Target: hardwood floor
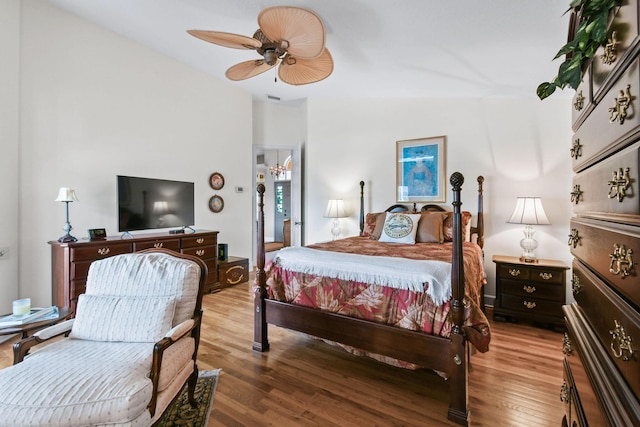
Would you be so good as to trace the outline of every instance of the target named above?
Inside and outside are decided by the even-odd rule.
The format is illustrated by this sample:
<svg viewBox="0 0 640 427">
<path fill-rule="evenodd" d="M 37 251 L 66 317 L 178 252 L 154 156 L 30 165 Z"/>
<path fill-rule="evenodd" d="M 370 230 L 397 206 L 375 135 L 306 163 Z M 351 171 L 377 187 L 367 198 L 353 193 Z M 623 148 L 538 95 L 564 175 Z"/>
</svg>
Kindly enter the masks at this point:
<svg viewBox="0 0 640 427">
<path fill-rule="evenodd" d="M 448 388 L 445 381 L 430 370 L 410 371 L 388 366 L 369 359 L 352 356 L 342 350 L 301 334 L 271 326 L 269 332 L 271 350 L 262 354 L 252 351 L 253 331 L 252 294 L 248 282 L 204 297 L 204 321 L 198 361 L 199 369 L 223 368 L 208 426 L 455 426 L 446 419 L 448 403 Z M 559 395 L 562 378 L 562 334 L 532 326 L 495 322 L 492 326 L 492 343 L 489 353 L 473 355 L 469 389 L 472 426 L 559 426 L 563 415 L 563 407 Z M 12 363 L 11 342 L 0 344 L 0 367 Z"/>
</svg>

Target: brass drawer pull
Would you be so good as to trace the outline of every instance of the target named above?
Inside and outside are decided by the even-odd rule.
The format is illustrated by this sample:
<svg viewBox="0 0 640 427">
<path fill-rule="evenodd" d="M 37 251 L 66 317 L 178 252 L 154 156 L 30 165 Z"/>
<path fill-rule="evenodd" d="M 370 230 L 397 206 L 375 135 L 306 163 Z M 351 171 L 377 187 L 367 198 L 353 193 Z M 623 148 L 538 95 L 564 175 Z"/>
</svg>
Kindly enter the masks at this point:
<svg viewBox="0 0 640 427">
<path fill-rule="evenodd" d="M 198 238 L 196 241 L 196 243 L 200 244 L 204 243 L 205 239 L 203 238 Z"/>
<path fill-rule="evenodd" d="M 620 168 L 612 173 L 612 180 L 608 181 L 609 191 L 608 197 L 611 199 L 616 198 L 621 203 L 626 195 L 626 190 L 630 187 L 631 181 L 629 177 L 629 172 L 630 168 Z"/>
<path fill-rule="evenodd" d="M 576 95 L 576 99 L 573 105 L 575 110 L 577 111 L 581 111 L 584 107 L 584 102 L 585 98 L 583 94 L 581 89 Z"/>
<path fill-rule="evenodd" d="M 568 243 L 569 246 L 573 246 L 575 249 L 580 242 L 581 238 L 581 236 L 579 236 L 579 231 L 576 229 L 571 229 L 571 232 L 569 236 Z"/>
<path fill-rule="evenodd" d="M 582 197 L 583 192 L 580 188 L 579 184 L 575 185 L 574 185 L 573 191 L 571 193 L 571 202 L 573 202 L 577 205 Z"/>
<path fill-rule="evenodd" d="M 196 253 L 197 256 L 203 256 L 205 254 L 205 250 L 204 250 L 200 249 L 202 250 L 197 250 Z"/>
<path fill-rule="evenodd" d="M 99 248 L 97 251 L 99 255 L 106 255 L 110 253 L 110 248 L 106 247 L 108 248 Z"/>
<path fill-rule="evenodd" d="M 563 339 L 563 346 L 562 350 L 565 355 L 569 356 L 573 354 L 573 352 L 569 335 L 565 331 Z"/>
<path fill-rule="evenodd" d="M 611 123 L 618 121 L 621 126 L 624 122 L 627 116 L 627 110 L 632 99 L 632 95 L 630 93 L 630 85 L 628 84 L 625 90 L 620 90 L 619 96 L 614 99 L 613 103 L 614 103 L 613 107 L 609 107 L 610 119 L 609 119 Z"/>
<path fill-rule="evenodd" d="M 154 243 L 153 247 L 156 248 L 162 248 L 163 246 L 163 242 L 157 242 L 155 243 Z"/>
<path fill-rule="evenodd" d="M 580 283 L 579 276 L 578 276 L 574 273 L 573 273 L 571 281 L 572 291 L 572 295 L 577 296 L 582 290 L 582 286 Z"/>
<path fill-rule="evenodd" d="M 561 402 L 566 403 L 570 402 L 569 401 L 569 388 L 564 380 L 560 391 L 560 398 Z"/>
<path fill-rule="evenodd" d="M 533 302 L 524 301 L 524 306 L 529 309 L 532 309 L 536 307 L 536 304 L 537 303 Z"/>
<path fill-rule="evenodd" d="M 612 336 L 612 341 L 610 345 L 611 350 L 614 356 L 615 357 L 624 361 L 629 361 L 632 356 L 633 356 L 634 352 L 632 345 L 632 338 L 626 334 L 624 327 L 616 320 L 614 320 L 615 324 L 614 330 L 609 331 Z"/>
<path fill-rule="evenodd" d="M 607 42 L 604 47 L 604 51 L 601 57 L 602 62 L 607 65 L 611 65 L 616 60 L 617 54 L 617 50 L 616 46 L 620 43 L 617 39 L 617 32 L 613 31 L 611 35 L 607 40 Z"/>
<path fill-rule="evenodd" d="M 518 277 L 521 273 L 522 272 L 518 269 L 514 268 L 510 268 L 508 271 L 510 275 L 514 277 Z"/>
<path fill-rule="evenodd" d="M 576 160 L 580 157 L 582 156 L 582 146 L 580 143 L 579 137 L 578 139 L 574 140 L 572 147 L 570 150 L 571 157 Z"/>
<path fill-rule="evenodd" d="M 227 276 L 229 276 L 227 280 L 229 284 L 234 285 L 239 283 L 243 281 L 244 279 L 244 267 L 242 266 L 233 266 L 226 271 Z M 236 276 L 238 276 L 237 277 L 236 281 L 232 278 Z"/>
<path fill-rule="evenodd" d="M 536 290 L 535 286 L 530 286 L 524 285 L 523 288 L 524 291 L 528 293 L 532 293 L 536 292 Z"/>
<path fill-rule="evenodd" d="M 620 274 L 622 279 L 628 276 L 633 270 L 634 266 L 633 257 L 632 259 L 633 249 L 626 249 L 625 245 L 619 245 L 615 242 L 613 253 L 608 256 L 611 258 L 609 269 L 610 273 L 616 275 Z"/>
<path fill-rule="evenodd" d="M 549 280 L 553 278 L 553 274 L 548 272 L 540 272 L 539 275 L 540 278 L 544 280 Z"/>
</svg>

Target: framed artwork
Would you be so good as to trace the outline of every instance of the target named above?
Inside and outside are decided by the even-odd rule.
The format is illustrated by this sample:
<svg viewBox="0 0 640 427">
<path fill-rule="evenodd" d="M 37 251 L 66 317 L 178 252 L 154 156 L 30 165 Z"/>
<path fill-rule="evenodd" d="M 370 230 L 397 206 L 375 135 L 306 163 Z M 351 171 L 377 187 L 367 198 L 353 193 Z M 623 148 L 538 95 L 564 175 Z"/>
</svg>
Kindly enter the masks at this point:
<svg viewBox="0 0 640 427">
<path fill-rule="evenodd" d="M 215 172 L 210 176 L 209 180 L 210 186 L 215 190 L 219 190 L 223 188 L 225 183 L 224 177 L 220 173 L 216 172 Z"/>
<path fill-rule="evenodd" d="M 209 208 L 212 212 L 217 213 L 218 213 L 223 210 L 224 206 L 224 201 L 221 196 L 215 195 L 210 198 L 209 203 Z"/>
<path fill-rule="evenodd" d="M 445 167 L 445 157 L 446 135 L 428 138 L 396 141 L 397 154 L 396 173 L 396 196 L 397 202 L 445 202 L 446 198 L 445 187 L 446 178 Z"/>
</svg>

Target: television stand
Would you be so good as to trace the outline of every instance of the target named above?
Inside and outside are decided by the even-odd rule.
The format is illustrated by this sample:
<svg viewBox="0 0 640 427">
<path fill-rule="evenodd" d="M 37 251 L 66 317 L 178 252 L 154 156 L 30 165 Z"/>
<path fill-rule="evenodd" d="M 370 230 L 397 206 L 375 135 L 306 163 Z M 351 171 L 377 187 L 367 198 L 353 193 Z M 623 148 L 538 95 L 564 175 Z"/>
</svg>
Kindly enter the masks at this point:
<svg viewBox="0 0 640 427">
<path fill-rule="evenodd" d="M 132 236 L 129 232 L 127 239 L 119 236 L 108 236 L 103 240 L 91 241 L 82 239 L 76 242 L 61 243 L 57 241 L 50 241 L 52 256 L 52 304 L 61 307 L 69 307 L 70 312 L 74 312 L 79 294 L 84 293 L 86 280 L 90 264 L 96 260 L 120 254 L 131 253 L 150 248 L 163 248 L 200 257 L 207 264 L 208 274 L 205 280 L 205 291 L 210 292 L 220 289 L 221 285 L 218 281 L 217 262 L 218 257 L 217 244 L 217 231 L 199 230 L 193 233 L 186 234 L 170 235 L 165 232 L 159 233 L 142 233 Z"/>
</svg>

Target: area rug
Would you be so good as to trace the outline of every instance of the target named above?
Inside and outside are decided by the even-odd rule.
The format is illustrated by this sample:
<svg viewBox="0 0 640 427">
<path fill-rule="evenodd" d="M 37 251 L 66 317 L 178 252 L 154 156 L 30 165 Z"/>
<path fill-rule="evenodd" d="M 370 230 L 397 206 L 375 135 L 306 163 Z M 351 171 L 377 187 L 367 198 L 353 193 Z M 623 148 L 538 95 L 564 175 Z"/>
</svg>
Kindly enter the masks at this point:
<svg viewBox="0 0 640 427">
<path fill-rule="evenodd" d="M 167 410 L 157 425 L 164 427 L 178 426 L 185 427 L 206 427 L 210 411 L 213 405 L 214 397 L 219 377 L 220 369 L 208 371 L 200 371 L 195 391 L 195 397 L 198 403 L 197 408 L 192 408 L 188 400 L 187 391 L 186 386 L 179 397 Z"/>
</svg>

